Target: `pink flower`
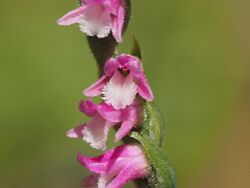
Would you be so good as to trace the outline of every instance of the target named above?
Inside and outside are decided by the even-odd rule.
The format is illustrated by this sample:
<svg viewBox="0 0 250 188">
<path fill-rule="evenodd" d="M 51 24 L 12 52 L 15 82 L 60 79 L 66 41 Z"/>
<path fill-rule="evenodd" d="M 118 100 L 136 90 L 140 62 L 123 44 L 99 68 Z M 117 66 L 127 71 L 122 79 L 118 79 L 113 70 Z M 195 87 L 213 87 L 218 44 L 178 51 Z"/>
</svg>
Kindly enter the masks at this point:
<svg viewBox="0 0 250 188">
<path fill-rule="evenodd" d="M 145 76 L 143 70 L 141 63 L 139 59 L 135 57 L 130 55 L 123 54 L 116 58 L 110 58 L 106 63 L 104 67 L 104 74 L 99 80 L 84 91 L 84 95 L 91 97 L 102 95 L 102 100 L 103 99 L 105 103 L 112 105 L 116 109 L 122 109 L 129 105 L 133 103 L 137 93 L 143 98 L 148 101 L 153 101 L 153 95 Z"/>
<path fill-rule="evenodd" d="M 113 35 L 117 42 L 122 42 L 122 31 L 125 17 L 124 0 L 82 0 L 82 5 L 78 8 L 68 13 L 57 21 L 59 25 L 70 25 L 76 23 L 80 24 L 80 30 L 85 33 L 89 36 L 96 36 L 99 38 L 103 38 L 108 36 L 111 31 Z"/>
<path fill-rule="evenodd" d="M 89 116 L 93 118 L 84 124 L 72 129 L 67 132 L 67 136 L 72 138 L 76 138 L 81 137 L 85 141 L 90 144 L 91 147 L 104 150 L 106 149 L 106 143 L 108 135 L 109 129 L 116 125 L 120 123 L 120 126 L 115 136 L 116 140 L 117 141 L 121 139 L 128 134 L 131 130 L 133 128 L 137 125 L 140 119 L 140 109 L 137 103 L 133 103 L 133 104 L 124 109 L 118 110 L 115 109 L 110 105 L 104 103 L 96 105 L 92 101 L 92 98 L 81 102 L 79 107 L 82 112 Z"/>
<path fill-rule="evenodd" d="M 148 173 L 148 165 L 143 152 L 139 145 L 123 145 L 108 151 L 104 154 L 98 157 L 89 157 L 79 154 L 78 155 L 78 159 L 81 164 L 90 170 L 93 174 L 83 179 L 82 185 L 86 188 L 93 188 L 91 187 L 100 188 L 120 188 L 124 186 L 128 182 L 135 179 L 142 178 L 146 177 Z"/>
</svg>

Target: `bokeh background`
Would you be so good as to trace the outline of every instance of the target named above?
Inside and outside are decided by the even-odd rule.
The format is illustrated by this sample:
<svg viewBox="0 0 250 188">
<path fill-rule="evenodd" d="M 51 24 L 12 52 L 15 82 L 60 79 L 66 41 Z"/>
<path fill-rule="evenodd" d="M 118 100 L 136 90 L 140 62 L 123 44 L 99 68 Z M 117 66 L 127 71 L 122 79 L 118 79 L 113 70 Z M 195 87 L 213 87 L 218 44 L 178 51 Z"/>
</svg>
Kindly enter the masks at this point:
<svg viewBox="0 0 250 188">
<path fill-rule="evenodd" d="M 250 4 L 248 0 L 204 1 L 183 0 L 179 1 L 160 0 L 156 1 L 142 1 L 134 0 L 132 19 L 123 44 L 119 48 L 119 52 L 129 52 L 131 47 L 131 36 L 135 34 L 143 50 L 145 70 L 159 106 L 166 120 L 166 135 L 163 149 L 176 168 L 179 188 L 221 188 L 250 187 L 250 78 L 249 74 L 250 46 L 250 32 L 249 13 Z M 82 89 L 87 87 L 97 79 L 96 65 L 88 47 L 84 34 L 80 32 L 77 26 L 65 27 L 57 26 L 55 22 L 62 15 L 77 6 L 77 2 L 73 0 L 45 0 L 41 1 L 27 0 L 21 1 L 17 0 L 5 1 L 1 0 L 0 13 L 0 149 L 0 188 L 67 188 L 79 187 L 79 180 L 89 173 L 76 162 L 76 155 L 78 151 L 91 155 L 95 155 L 99 153 L 91 149 L 83 142 L 66 138 L 65 133 L 68 129 L 87 120 L 77 109 L 78 100 L 85 98 L 81 95 Z M 132 183 L 126 187 L 133 187 Z"/>
</svg>

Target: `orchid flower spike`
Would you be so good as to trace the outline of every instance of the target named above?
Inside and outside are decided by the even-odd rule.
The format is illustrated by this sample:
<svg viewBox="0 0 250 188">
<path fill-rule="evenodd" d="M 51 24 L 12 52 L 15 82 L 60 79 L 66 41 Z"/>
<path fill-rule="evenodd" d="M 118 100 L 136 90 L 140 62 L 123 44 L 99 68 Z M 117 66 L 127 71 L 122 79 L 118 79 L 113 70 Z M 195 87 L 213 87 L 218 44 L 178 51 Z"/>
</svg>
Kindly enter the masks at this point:
<svg viewBox="0 0 250 188">
<path fill-rule="evenodd" d="M 117 147 L 108 151 L 104 154 L 98 157 L 89 157 L 79 154 L 78 157 L 78 161 L 84 166 L 90 170 L 93 174 L 83 179 L 82 184 L 83 188 L 121 188 L 127 183 L 132 180 L 146 177 L 148 173 L 149 169 L 147 161 L 141 148 L 139 145 L 124 145 Z"/>
<path fill-rule="evenodd" d="M 115 136 L 116 140 L 117 141 L 121 139 L 130 133 L 131 129 L 138 125 L 139 121 L 141 120 L 139 104 L 135 103 L 131 105 L 124 109 L 118 110 L 115 109 L 110 105 L 103 103 L 97 105 L 93 103 L 92 99 L 87 99 L 86 101 L 82 101 L 79 106 L 80 110 L 85 114 L 93 118 L 84 124 L 72 129 L 67 132 L 67 136 L 71 138 L 81 138 L 85 141 L 90 144 L 90 146 L 96 149 L 100 149 L 105 150 L 106 148 L 106 143 L 109 131 L 114 125 L 121 124 Z"/>
<path fill-rule="evenodd" d="M 105 103 L 112 105 L 116 109 L 123 109 L 129 105 L 133 103 L 137 93 L 143 98 L 148 101 L 152 101 L 154 97 L 143 71 L 142 64 L 138 58 L 130 55 L 123 54 L 116 58 L 110 58 L 106 63 L 104 67 L 104 75 L 95 83 L 88 88 L 83 92 L 85 96 L 92 97 L 102 95 L 102 100 L 103 99 Z"/>
<path fill-rule="evenodd" d="M 99 38 L 104 38 L 108 36 L 111 31 L 113 36 L 119 44 L 122 40 L 122 33 L 125 17 L 124 0 L 81 0 L 81 6 L 63 16 L 62 18 L 58 20 L 58 25 L 69 25 L 77 23 L 80 25 L 80 30 L 85 33 L 89 36 L 96 36 Z"/>
</svg>

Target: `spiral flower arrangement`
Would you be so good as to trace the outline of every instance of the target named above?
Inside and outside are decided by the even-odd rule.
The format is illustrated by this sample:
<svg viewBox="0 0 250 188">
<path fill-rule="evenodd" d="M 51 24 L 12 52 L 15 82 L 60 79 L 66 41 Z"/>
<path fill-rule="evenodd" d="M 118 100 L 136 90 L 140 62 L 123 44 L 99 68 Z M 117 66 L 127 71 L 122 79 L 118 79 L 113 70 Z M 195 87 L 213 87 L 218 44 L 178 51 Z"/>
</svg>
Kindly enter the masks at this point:
<svg viewBox="0 0 250 188">
<path fill-rule="evenodd" d="M 129 23 L 131 11 L 131 4 L 130 0 L 81 0 L 79 7 L 64 16 L 58 20 L 58 25 L 64 25 L 79 24 L 80 31 L 85 33 L 91 49 L 99 67 L 100 78 L 83 92 L 87 99 L 79 103 L 79 110 L 90 118 L 90 120 L 77 127 L 71 129 L 67 132 L 67 136 L 71 138 L 79 138 L 88 143 L 90 147 L 104 151 L 103 155 L 96 157 L 90 157 L 79 153 L 77 156 L 78 161 L 92 173 L 83 179 L 82 186 L 88 188 L 120 188 L 130 181 L 134 181 L 137 187 L 142 188 L 175 188 L 175 172 L 164 155 L 161 150 L 161 145 L 164 135 L 164 123 L 158 109 L 153 102 L 154 96 L 143 70 L 141 50 L 138 43 L 134 37 L 132 50 L 130 54 L 122 54 L 118 55 L 114 53 L 118 44 L 123 41 L 123 36 Z M 124 144 L 112 149 L 107 149 L 106 142 L 108 138 L 108 134 L 111 127 L 116 129 L 114 141 L 123 141 Z M 92 101 L 96 97 L 101 99 L 101 102 L 97 104 Z"/>
</svg>

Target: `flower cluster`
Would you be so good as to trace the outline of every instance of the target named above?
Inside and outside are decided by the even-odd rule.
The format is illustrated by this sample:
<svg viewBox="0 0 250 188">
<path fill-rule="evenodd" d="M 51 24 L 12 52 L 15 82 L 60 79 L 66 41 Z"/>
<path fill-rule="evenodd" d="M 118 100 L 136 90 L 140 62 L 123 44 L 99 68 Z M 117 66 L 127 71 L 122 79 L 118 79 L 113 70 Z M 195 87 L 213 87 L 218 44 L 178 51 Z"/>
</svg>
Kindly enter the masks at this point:
<svg viewBox="0 0 250 188">
<path fill-rule="evenodd" d="M 122 54 L 117 57 L 112 57 L 106 61 L 103 70 L 103 74 L 98 81 L 83 91 L 87 99 L 79 103 L 79 110 L 91 118 L 89 121 L 72 129 L 67 132 L 67 136 L 73 138 L 80 138 L 86 142 L 93 148 L 102 150 L 106 150 L 106 143 L 110 128 L 116 127 L 115 141 L 118 141 L 130 134 L 131 130 L 139 126 L 143 119 L 140 100 L 152 101 L 154 97 L 148 83 L 144 73 L 141 61 L 137 57 L 126 54 Z M 126 144 L 107 151 L 102 155 L 98 157 L 88 157 L 78 153 L 78 159 L 80 163 L 90 170 L 93 174 L 83 179 L 82 186 L 91 188 L 95 187 L 100 188 L 119 188 L 125 185 L 128 181 L 139 178 L 144 178 L 148 173 L 149 169 L 149 165 L 140 144 Z M 61 18 L 58 22 L 61 25 L 68 25 L 79 22 L 81 31 L 85 32 L 89 36 L 96 36 L 101 39 L 108 36 L 110 31 L 117 42 L 122 42 L 122 31 L 124 23 L 124 17 L 125 13 L 124 0 L 82 0 L 80 7 L 70 12 Z M 93 97 L 100 97 L 102 101 L 96 105 L 93 101 Z"/>
<path fill-rule="evenodd" d="M 132 129 L 138 126 L 143 119 L 139 100 L 142 98 L 148 101 L 153 100 L 153 95 L 144 74 L 140 60 L 134 56 L 123 54 L 116 58 L 110 58 L 106 63 L 104 67 L 104 74 L 98 81 L 82 92 L 89 98 L 79 103 L 79 110 L 91 118 L 89 121 L 68 131 L 66 136 L 73 138 L 81 138 L 88 143 L 92 148 L 106 150 L 106 143 L 108 136 L 109 128 L 116 127 L 115 141 L 119 141 L 130 133 Z M 119 188 L 131 179 L 141 178 L 147 176 L 148 165 L 140 146 L 136 145 L 123 145 L 114 149 L 110 150 L 103 155 L 95 158 L 90 158 L 79 154 L 77 160 L 95 174 L 86 177 L 83 183 L 84 187 L 95 187 L 102 188 L 106 187 L 111 188 Z M 102 102 L 98 104 L 94 103 L 92 97 L 101 96 Z"/>
</svg>

